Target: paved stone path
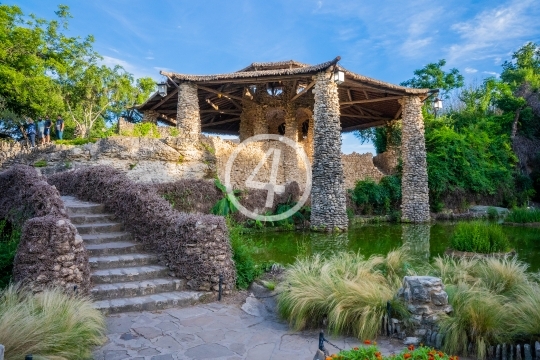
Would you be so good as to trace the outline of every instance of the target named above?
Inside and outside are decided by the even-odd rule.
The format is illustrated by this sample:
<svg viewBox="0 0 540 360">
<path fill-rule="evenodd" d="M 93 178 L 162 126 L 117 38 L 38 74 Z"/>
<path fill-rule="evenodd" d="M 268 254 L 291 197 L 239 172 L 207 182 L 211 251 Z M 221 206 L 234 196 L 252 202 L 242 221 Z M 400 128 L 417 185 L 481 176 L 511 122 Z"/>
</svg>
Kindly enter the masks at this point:
<svg viewBox="0 0 540 360">
<path fill-rule="evenodd" d="M 160 311 L 116 314 L 108 316 L 108 343 L 93 353 L 96 360 L 144 359 L 158 360 L 187 359 L 250 359 L 257 360 L 280 359 L 312 359 L 318 347 L 318 331 L 295 332 L 290 330 L 287 324 L 277 319 L 273 311 L 275 304 L 272 298 L 260 301 L 249 297 L 246 304 L 231 304 L 217 302 L 184 308 L 169 309 Z M 401 351 L 405 346 L 398 340 L 381 338 L 377 342 L 384 355 Z M 354 338 L 334 337 L 327 336 L 330 341 L 343 348 L 349 349 L 356 346 L 361 346 L 359 340 Z M 327 349 L 334 353 L 339 351 L 327 344 Z"/>
</svg>

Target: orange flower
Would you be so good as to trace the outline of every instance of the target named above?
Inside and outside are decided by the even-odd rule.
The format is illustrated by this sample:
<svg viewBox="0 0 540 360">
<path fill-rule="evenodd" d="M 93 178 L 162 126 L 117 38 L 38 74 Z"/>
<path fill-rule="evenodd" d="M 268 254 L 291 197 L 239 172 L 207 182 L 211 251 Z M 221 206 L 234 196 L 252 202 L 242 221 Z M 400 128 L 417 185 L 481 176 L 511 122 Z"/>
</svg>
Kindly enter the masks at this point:
<svg viewBox="0 0 540 360">
<path fill-rule="evenodd" d="M 354 347 L 354 348 L 352 349 L 356 351 L 360 349 L 358 347 Z"/>
<path fill-rule="evenodd" d="M 371 340 L 364 340 L 364 344 L 369 345 L 371 344 Z"/>
<path fill-rule="evenodd" d="M 443 354 L 440 350 L 438 353 L 439 357 L 444 357 L 444 352 Z"/>
<path fill-rule="evenodd" d="M 414 345 L 412 344 L 408 346 L 408 350 L 413 351 L 414 349 Z"/>
<path fill-rule="evenodd" d="M 409 353 L 405 353 L 404 355 L 404 359 L 409 359 L 411 356 L 411 354 Z"/>
<path fill-rule="evenodd" d="M 324 359 L 327 360 L 332 360 L 332 357 L 328 356 Z"/>
<path fill-rule="evenodd" d="M 377 357 L 381 356 L 381 353 L 379 352 L 375 352 L 375 356 Z"/>
</svg>

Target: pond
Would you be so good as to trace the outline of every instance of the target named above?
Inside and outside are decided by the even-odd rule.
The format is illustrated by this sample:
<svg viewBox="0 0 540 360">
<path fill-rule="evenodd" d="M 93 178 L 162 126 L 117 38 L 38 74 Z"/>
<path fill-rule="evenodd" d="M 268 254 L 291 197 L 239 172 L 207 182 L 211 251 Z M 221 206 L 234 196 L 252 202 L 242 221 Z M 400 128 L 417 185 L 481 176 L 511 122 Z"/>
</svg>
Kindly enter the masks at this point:
<svg viewBox="0 0 540 360">
<path fill-rule="evenodd" d="M 256 255 L 256 260 L 276 262 L 283 264 L 292 264 L 298 255 L 309 255 L 317 253 L 327 254 L 342 251 L 360 252 L 366 256 L 374 254 L 385 254 L 393 249 L 401 246 L 408 241 L 412 251 L 421 256 L 432 258 L 443 254 L 450 243 L 450 239 L 456 223 L 446 222 L 441 222 L 427 225 L 395 224 L 385 223 L 356 225 L 346 233 L 340 234 L 331 234 L 294 231 L 286 232 L 264 231 L 248 235 L 258 243 L 260 249 Z M 540 228 L 503 226 L 503 230 L 508 236 L 511 246 L 516 250 L 519 259 L 530 265 L 530 271 L 540 271 Z"/>
</svg>

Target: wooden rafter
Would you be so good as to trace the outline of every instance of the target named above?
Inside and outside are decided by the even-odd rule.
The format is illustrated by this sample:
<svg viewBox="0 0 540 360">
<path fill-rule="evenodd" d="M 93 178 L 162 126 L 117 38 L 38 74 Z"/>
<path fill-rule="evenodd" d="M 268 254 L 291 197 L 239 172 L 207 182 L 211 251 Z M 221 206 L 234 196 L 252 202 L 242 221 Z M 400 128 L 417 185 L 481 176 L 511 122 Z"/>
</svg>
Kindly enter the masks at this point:
<svg viewBox="0 0 540 360">
<path fill-rule="evenodd" d="M 178 93 L 178 88 L 177 88 L 171 92 L 167 95 L 159 102 L 156 105 L 152 106 L 150 110 L 153 110 L 157 108 L 162 105 L 173 96 Z"/>
<path fill-rule="evenodd" d="M 233 110 L 218 110 L 210 109 L 206 109 L 204 110 L 200 110 L 200 113 L 211 113 L 230 114 L 237 115 L 241 114 L 241 111 Z"/>
<path fill-rule="evenodd" d="M 396 113 L 393 118 L 394 119 L 399 119 L 399 118 L 401 115 L 403 107 L 401 105 L 399 109 Z"/>
<path fill-rule="evenodd" d="M 309 89 L 310 89 L 314 86 L 316 81 L 313 81 L 307 85 L 302 91 L 294 96 L 291 100 L 292 101 L 296 100 L 298 98 L 303 95 L 307 93 Z"/>
<path fill-rule="evenodd" d="M 342 132 L 346 132 L 365 129 L 372 127 L 376 127 L 381 126 L 386 124 L 386 120 L 377 120 L 379 121 L 374 121 L 369 123 L 357 125 L 345 128 L 342 129 Z"/>
<path fill-rule="evenodd" d="M 344 117 L 354 118 L 367 119 L 380 120 L 389 121 L 393 119 L 382 117 L 372 116 L 362 115 L 350 114 L 342 113 L 341 116 Z"/>
<path fill-rule="evenodd" d="M 340 105 L 357 104 L 369 103 L 376 102 L 386 101 L 395 100 L 403 98 L 403 96 L 389 96 L 387 97 L 377 98 L 361 100 L 356 100 L 348 102 L 344 102 L 340 103 Z"/>
<path fill-rule="evenodd" d="M 231 99 L 233 99 L 241 101 L 246 101 L 247 99 L 240 97 L 227 93 L 222 92 L 211 88 L 200 85 L 198 85 L 198 89 L 200 89 L 208 92 L 213 93 L 226 98 L 230 100 Z"/>
<path fill-rule="evenodd" d="M 234 118 L 221 121 L 210 123 L 202 124 L 201 126 L 202 128 L 210 126 L 219 125 L 228 123 L 238 121 L 240 120 L 239 116 L 238 118 Z"/>
</svg>

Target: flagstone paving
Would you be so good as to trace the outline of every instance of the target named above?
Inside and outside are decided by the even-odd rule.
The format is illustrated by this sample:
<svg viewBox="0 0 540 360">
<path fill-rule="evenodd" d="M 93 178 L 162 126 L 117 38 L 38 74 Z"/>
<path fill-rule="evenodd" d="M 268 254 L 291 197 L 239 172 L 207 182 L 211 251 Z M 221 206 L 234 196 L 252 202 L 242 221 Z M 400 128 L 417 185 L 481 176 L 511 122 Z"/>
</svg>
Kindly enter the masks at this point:
<svg viewBox="0 0 540 360">
<path fill-rule="evenodd" d="M 252 297 L 245 302 L 229 303 L 216 302 L 184 308 L 175 308 L 153 312 L 147 311 L 108 315 L 108 342 L 93 353 L 97 360 L 144 359 L 158 360 L 195 359 L 252 359 L 256 360 L 279 359 L 313 359 L 318 346 L 318 331 L 293 332 L 287 324 L 276 317 L 274 298 L 267 298 L 260 301 Z M 384 356 L 401 350 L 405 347 L 400 340 L 381 338 L 377 342 Z M 326 336 L 330 341 L 341 348 L 349 349 L 356 346 L 361 346 L 359 340 L 354 338 L 336 337 Z M 339 351 L 327 344 L 327 349 L 332 353 Z"/>
</svg>

